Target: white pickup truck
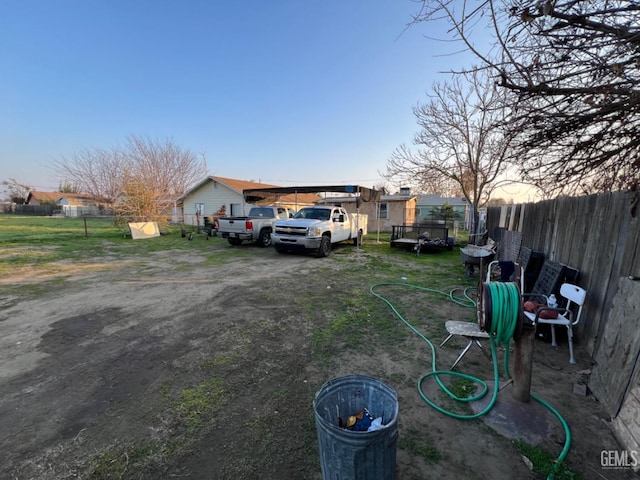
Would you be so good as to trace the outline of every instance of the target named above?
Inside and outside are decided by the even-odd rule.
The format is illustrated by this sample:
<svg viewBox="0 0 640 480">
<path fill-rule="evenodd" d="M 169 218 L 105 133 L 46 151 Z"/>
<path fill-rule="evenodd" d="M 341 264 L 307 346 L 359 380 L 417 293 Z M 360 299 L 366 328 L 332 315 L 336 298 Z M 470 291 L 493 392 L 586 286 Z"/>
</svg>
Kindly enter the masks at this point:
<svg viewBox="0 0 640 480">
<path fill-rule="evenodd" d="M 239 245 L 244 241 L 255 241 L 260 247 L 268 247 L 271 243 L 271 236 L 274 223 L 278 220 L 293 217 L 294 211 L 288 208 L 279 206 L 255 206 L 250 209 L 248 216 L 237 217 L 223 217 L 218 219 L 218 234 L 227 239 L 231 245 Z"/>
<path fill-rule="evenodd" d="M 363 237 L 367 231 L 368 216 L 363 214 L 347 213 L 342 207 L 328 206 L 314 206 L 301 208 L 292 219 L 276 221 L 271 238 L 273 246 L 277 252 L 298 251 L 313 252 L 318 257 L 325 257 L 329 255 L 333 244 L 351 239 L 355 245 L 362 243 Z"/>
</svg>

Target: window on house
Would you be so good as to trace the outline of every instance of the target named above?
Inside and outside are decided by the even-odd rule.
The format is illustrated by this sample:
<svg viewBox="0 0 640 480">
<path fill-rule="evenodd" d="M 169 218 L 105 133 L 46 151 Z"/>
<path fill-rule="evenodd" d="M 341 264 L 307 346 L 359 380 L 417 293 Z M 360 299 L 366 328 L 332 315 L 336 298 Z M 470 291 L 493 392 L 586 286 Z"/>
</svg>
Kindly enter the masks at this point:
<svg viewBox="0 0 640 480">
<path fill-rule="evenodd" d="M 200 216 L 204 215 L 205 208 L 205 204 L 203 203 L 196 203 L 195 206 L 196 215 L 200 215 Z"/>
<path fill-rule="evenodd" d="M 377 213 L 377 219 L 388 219 L 388 203 L 384 202 L 386 203 L 380 203 L 378 204 Z"/>
<path fill-rule="evenodd" d="M 230 215 L 233 216 L 238 216 L 242 215 L 242 204 L 233 203 L 231 204 L 230 205 Z"/>
</svg>

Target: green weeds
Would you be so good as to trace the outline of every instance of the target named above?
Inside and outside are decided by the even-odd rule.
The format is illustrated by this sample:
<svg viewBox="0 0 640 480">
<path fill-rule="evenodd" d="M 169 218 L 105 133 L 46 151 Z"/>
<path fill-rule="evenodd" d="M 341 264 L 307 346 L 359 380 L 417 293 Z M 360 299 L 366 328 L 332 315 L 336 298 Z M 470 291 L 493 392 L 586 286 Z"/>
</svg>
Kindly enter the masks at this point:
<svg viewBox="0 0 640 480">
<path fill-rule="evenodd" d="M 439 451 L 425 436 L 420 434 L 416 429 L 409 429 L 398 441 L 398 448 L 406 451 L 411 454 L 420 458 L 426 463 L 430 465 L 436 464 L 442 460 L 443 456 Z"/>
<path fill-rule="evenodd" d="M 113 445 L 92 460 L 88 480 L 110 480 L 128 478 L 142 478 L 144 472 L 154 471 L 176 456 L 187 450 L 189 446 L 203 431 L 207 431 L 215 423 L 215 413 L 221 409 L 226 401 L 223 379 L 212 377 L 193 387 L 182 390 L 166 414 L 172 427 L 172 434 L 164 433 L 161 439 L 152 441 L 143 440 L 129 445 Z M 169 398 L 171 385 L 168 381 L 160 387 L 160 395 L 165 399 Z"/>
<path fill-rule="evenodd" d="M 175 404 L 174 409 L 177 413 L 180 419 L 190 434 L 196 432 L 203 424 L 212 421 L 212 414 L 220 408 L 224 402 L 225 398 L 225 391 L 223 387 L 223 380 L 214 377 L 192 388 L 183 390 Z"/>
<path fill-rule="evenodd" d="M 518 451 L 532 462 L 533 466 L 533 472 L 541 478 L 546 478 L 553 468 L 556 463 L 556 457 L 549 453 L 541 447 L 528 445 L 523 440 L 517 440 L 514 443 Z M 583 476 L 579 473 L 572 470 L 564 463 L 560 463 L 557 468 L 554 478 L 556 480 L 582 480 Z"/>
</svg>

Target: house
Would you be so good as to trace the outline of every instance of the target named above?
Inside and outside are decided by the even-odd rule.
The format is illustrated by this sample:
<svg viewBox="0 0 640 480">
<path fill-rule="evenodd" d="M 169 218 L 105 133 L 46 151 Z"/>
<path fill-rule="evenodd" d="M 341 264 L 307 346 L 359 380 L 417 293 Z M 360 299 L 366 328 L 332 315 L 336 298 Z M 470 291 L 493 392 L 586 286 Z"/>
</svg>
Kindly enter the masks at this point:
<svg viewBox="0 0 640 480">
<path fill-rule="evenodd" d="M 58 201 L 62 194 L 61 192 L 53 192 L 31 191 L 28 195 L 25 203 L 28 205 L 58 205 Z"/>
<path fill-rule="evenodd" d="M 174 204 L 172 219 L 173 223 L 183 223 L 189 225 L 202 225 L 206 216 L 242 216 L 247 215 L 250 209 L 254 204 L 246 202 L 242 191 L 246 189 L 275 187 L 277 186 L 257 182 L 240 180 L 216 176 L 208 176 L 194 186 L 177 199 Z M 314 194 L 291 194 L 256 203 L 260 204 L 272 204 L 284 206 L 297 210 L 303 206 L 312 205 L 319 197 Z"/>
<path fill-rule="evenodd" d="M 32 191 L 28 194 L 26 204 L 28 205 L 43 206 L 45 205 L 54 206 L 54 210 L 60 211 L 67 217 L 79 217 L 85 215 L 96 215 L 101 214 L 106 203 L 89 194 L 75 193 L 55 192 Z"/>
<path fill-rule="evenodd" d="M 419 195 L 417 203 L 417 223 L 427 223 L 442 220 L 441 218 L 434 218 L 433 212 L 445 205 L 449 205 L 457 215 L 456 221 L 460 222 L 464 222 L 464 226 L 468 226 L 472 220 L 471 215 L 471 209 L 470 205 L 464 197 L 442 197 L 436 194 L 430 195 Z"/>
<path fill-rule="evenodd" d="M 356 197 L 327 197 L 316 202 L 317 204 L 332 205 L 340 206 L 350 213 L 359 213 L 368 215 L 368 233 L 375 232 L 391 232 L 394 225 L 402 225 L 413 224 L 416 220 L 416 206 L 418 197 L 411 194 L 408 189 L 402 188 L 399 194 L 391 195 L 382 195 L 379 202 L 356 202 Z"/>
</svg>

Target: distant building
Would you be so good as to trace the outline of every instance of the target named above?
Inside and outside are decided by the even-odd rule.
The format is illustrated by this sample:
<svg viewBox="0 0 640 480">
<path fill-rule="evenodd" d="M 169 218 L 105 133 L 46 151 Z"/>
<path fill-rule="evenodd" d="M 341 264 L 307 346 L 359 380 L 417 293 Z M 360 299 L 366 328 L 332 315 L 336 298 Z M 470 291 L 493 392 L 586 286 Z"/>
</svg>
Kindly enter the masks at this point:
<svg viewBox="0 0 640 480">
<path fill-rule="evenodd" d="M 445 197 L 435 194 L 429 195 L 419 195 L 417 203 L 417 223 L 427 223 L 440 220 L 432 215 L 433 211 L 442 207 L 448 204 L 458 216 L 457 221 L 468 229 L 472 220 L 471 215 L 471 206 L 464 197 Z"/>
<path fill-rule="evenodd" d="M 98 215 L 103 213 L 107 207 L 106 202 L 89 194 L 57 192 L 31 191 L 27 197 L 26 205 L 39 206 L 49 205 L 54 207 L 55 213 L 61 213 L 67 217 L 79 217 L 85 215 Z"/>
<path fill-rule="evenodd" d="M 240 180 L 215 176 L 208 176 L 188 190 L 175 201 L 172 217 L 173 223 L 182 223 L 189 225 L 203 224 L 205 217 L 214 216 L 246 216 L 253 204 L 245 201 L 243 190 L 247 189 L 268 188 L 277 186 L 257 182 Z M 297 210 L 303 206 L 311 205 L 320 197 L 315 194 L 287 194 L 271 201 L 259 202 L 263 204 L 269 203 L 287 207 Z"/>
<path fill-rule="evenodd" d="M 418 197 L 411 194 L 408 189 L 401 189 L 400 193 L 396 195 L 382 195 L 379 202 L 361 202 L 358 208 L 355 197 L 327 197 L 316 202 L 317 204 L 332 205 L 339 206 L 351 213 L 357 212 L 368 215 L 368 232 L 391 232 L 393 226 L 400 225 L 412 225 L 416 220 L 416 205 Z"/>
</svg>

